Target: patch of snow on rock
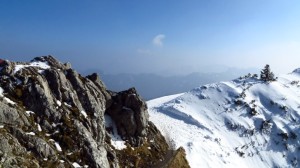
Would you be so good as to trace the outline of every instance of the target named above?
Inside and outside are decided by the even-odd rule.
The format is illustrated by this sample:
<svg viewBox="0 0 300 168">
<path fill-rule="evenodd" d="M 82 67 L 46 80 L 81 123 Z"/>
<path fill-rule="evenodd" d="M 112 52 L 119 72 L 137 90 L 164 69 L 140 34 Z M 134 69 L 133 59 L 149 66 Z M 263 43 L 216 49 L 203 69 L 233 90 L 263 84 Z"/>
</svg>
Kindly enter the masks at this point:
<svg viewBox="0 0 300 168">
<path fill-rule="evenodd" d="M 73 162 L 72 166 L 75 168 L 81 168 L 81 167 L 77 162 Z"/>
<path fill-rule="evenodd" d="M 60 152 L 62 151 L 62 149 L 58 142 L 55 142 L 56 149 Z"/>
<path fill-rule="evenodd" d="M 58 99 L 56 102 L 59 107 L 62 105 L 62 104 Z"/>
<path fill-rule="evenodd" d="M 36 134 L 33 132 L 29 132 L 25 134 L 30 135 L 34 136 Z"/>
<path fill-rule="evenodd" d="M 72 108 L 72 106 L 65 102 L 64 101 L 64 105 L 70 108 Z"/>
<path fill-rule="evenodd" d="M 18 64 L 20 65 L 15 65 L 15 68 L 13 73 L 16 73 L 25 67 L 28 67 L 28 65 Z"/>
<path fill-rule="evenodd" d="M 108 115 L 104 115 L 105 117 L 105 124 L 106 128 L 112 128 L 112 132 L 110 133 L 109 134 L 109 135 L 111 139 L 111 143 L 116 149 L 121 150 L 126 148 L 127 146 L 125 145 L 125 141 L 121 138 L 117 131 L 117 128 L 114 122 L 110 116 Z"/>
<path fill-rule="evenodd" d="M 42 130 L 42 129 L 40 125 L 38 124 L 37 123 L 38 131 L 41 132 Z"/>
<path fill-rule="evenodd" d="M 0 96 L 3 96 L 3 90 L 0 86 Z"/>
<path fill-rule="evenodd" d="M 30 114 L 36 114 L 32 111 L 25 111 L 26 115 L 30 116 Z"/>
<path fill-rule="evenodd" d="M 10 99 L 6 97 L 4 97 L 4 100 L 10 104 L 15 105 L 16 103 Z"/>
<path fill-rule="evenodd" d="M 47 64 L 49 63 L 43 62 L 34 62 L 30 63 L 30 66 L 39 67 L 42 69 L 48 69 L 51 67 Z"/>
<path fill-rule="evenodd" d="M 81 113 L 86 119 L 87 117 L 88 116 L 86 112 L 82 110 Z"/>
<path fill-rule="evenodd" d="M 0 87 L 0 97 L 4 97 L 4 100 L 10 104 L 15 105 L 16 103 L 3 95 L 4 90 Z"/>
<path fill-rule="evenodd" d="M 51 67 L 47 64 L 49 63 L 43 62 L 31 62 L 33 63 L 28 64 L 30 65 L 22 64 L 15 65 L 15 68 L 13 73 L 16 73 L 22 69 L 28 67 L 37 67 L 44 70 L 47 69 L 48 69 Z"/>
</svg>

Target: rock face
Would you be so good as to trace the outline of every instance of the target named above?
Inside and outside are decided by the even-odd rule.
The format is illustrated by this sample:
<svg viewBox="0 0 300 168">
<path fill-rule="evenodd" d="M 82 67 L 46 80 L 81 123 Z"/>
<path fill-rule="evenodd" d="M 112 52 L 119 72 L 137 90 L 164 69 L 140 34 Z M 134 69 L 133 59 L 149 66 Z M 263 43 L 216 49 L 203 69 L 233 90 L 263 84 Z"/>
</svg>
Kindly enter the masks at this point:
<svg viewBox="0 0 300 168">
<path fill-rule="evenodd" d="M 135 146 L 141 145 L 142 137 L 145 137 L 147 134 L 147 129 L 149 116 L 147 110 L 146 104 L 137 93 L 135 89 L 131 88 L 129 90 L 117 93 L 113 93 L 112 96 L 113 104 L 108 108 L 107 112 L 112 118 L 116 123 L 119 134 L 129 140 L 129 142 Z"/>
<path fill-rule="evenodd" d="M 151 167 L 163 159 L 169 148 L 164 138 L 152 123 L 148 119 L 147 106 L 134 88 L 118 93 L 107 90 L 97 74 L 93 74 L 86 77 L 82 76 L 72 69 L 69 63 L 63 64 L 51 56 L 34 58 L 30 63 L 12 62 L 6 61 L 0 65 L 0 86 L 4 93 L 0 93 L 0 167 L 75 167 L 79 165 L 85 167 Z M 114 138 L 112 134 L 119 135 L 126 146 L 120 149 L 113 145 Z M 116 130 L 112 133 L 112 128 L 106 128 L 105 116 L 110 117 Z"/>
</svg>

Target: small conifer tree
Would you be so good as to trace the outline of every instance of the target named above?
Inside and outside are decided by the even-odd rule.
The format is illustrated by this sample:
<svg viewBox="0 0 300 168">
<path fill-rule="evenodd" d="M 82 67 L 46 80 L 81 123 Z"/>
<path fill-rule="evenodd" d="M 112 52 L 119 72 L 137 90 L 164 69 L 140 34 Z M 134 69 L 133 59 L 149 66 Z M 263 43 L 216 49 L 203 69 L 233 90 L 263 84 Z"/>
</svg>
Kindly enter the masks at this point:
<svg viewBox="0 0 300 168">
<path fill-rule="evenodd" d="M 272 71 L 271 73 L 270 66 L 267 64 L 264 68 L 264 70 L 263 68 L 260 75 L 260 79 L 266 82 L 275 81 L 274 73 Z"/>
</svg>

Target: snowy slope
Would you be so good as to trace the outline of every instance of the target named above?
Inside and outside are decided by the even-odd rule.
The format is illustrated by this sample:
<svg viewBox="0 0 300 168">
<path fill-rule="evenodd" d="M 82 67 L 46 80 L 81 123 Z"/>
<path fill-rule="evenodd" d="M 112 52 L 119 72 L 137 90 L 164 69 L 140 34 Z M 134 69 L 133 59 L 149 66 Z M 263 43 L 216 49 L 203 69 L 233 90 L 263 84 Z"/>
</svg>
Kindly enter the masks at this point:
<svg viewBox="0 0 300 168">
<path fill-rule="evenodd" d="M 232 167 L 236 166 L 241 167 L 299 167 L 300 155 L 300 68 L 292 73 L 279 77 L 276 81 L 269 83 L 264 82 L 250 75 L 245 76 L 229 82 L 223 82 L 206 85 L 196 88 L 186 93 L 159 98 L 154 100 L 148 101 L 150 119 L 168 138 L 175 147 L 183 146 L 186 150 L 188 159 L 192 167 Z"/>
</svg>

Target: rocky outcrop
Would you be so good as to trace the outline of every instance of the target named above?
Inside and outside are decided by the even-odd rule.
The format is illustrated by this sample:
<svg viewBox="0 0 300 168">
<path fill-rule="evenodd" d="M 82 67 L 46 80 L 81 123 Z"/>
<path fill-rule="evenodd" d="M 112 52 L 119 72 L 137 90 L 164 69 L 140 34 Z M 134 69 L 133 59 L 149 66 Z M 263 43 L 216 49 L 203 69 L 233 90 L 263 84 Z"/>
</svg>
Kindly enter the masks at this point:
<svg viewBox="0 0 300 168">
<path fill-rule="evenodd" d="M 147 106 L 134 88 L 119 93 L 106 90 L 98 75 L 94 74 L 84 77 L 71 68 L 69 63 L 62 64 L 52 56 L 37 57 L 28 63 L 6 61 L 0 65 L 0 86 L 4 91 L 0 96 L 0 167 L 36 167 L 75 167 L 79 164 L 83 167 L 151 167 L 164 158 L 169 148 L 164 138 L 152 123 L 148 119 Z M 110 116 L 121 138 L 128 148 L 117 149 L 112 145 L 111 129 L 105 127 L 105 115 Z"/>
<path fill-rule="evenodd" d="M 185 168 L 189 168 L 189 166 L 188 162 L 186 158 L 186 154 L 184 148 L 180 147 L 180 148 L 176 150 L 172 156 L 171 155 L 170 160 L 168 160 L 167 164 L 161 167 L 168 168 L 176 167 Z"/>
<path fill-rule="evenodd" d="M 129 140 L 130 144 L 137 146 L 141 145 L 142 137 L 145 137 L 147 134 L 147 130 L 149 115 L 148 115 L 146 103 L 143 101 L 134 88 L 129 89 L 129 90 L 117 93 L 112 93 L 112 98 L 113 102 L 111 106 L 108 108 L 107 112 L 112 118 L 115 122 L 119 133 L 124 138 Z"/>
</svg>

